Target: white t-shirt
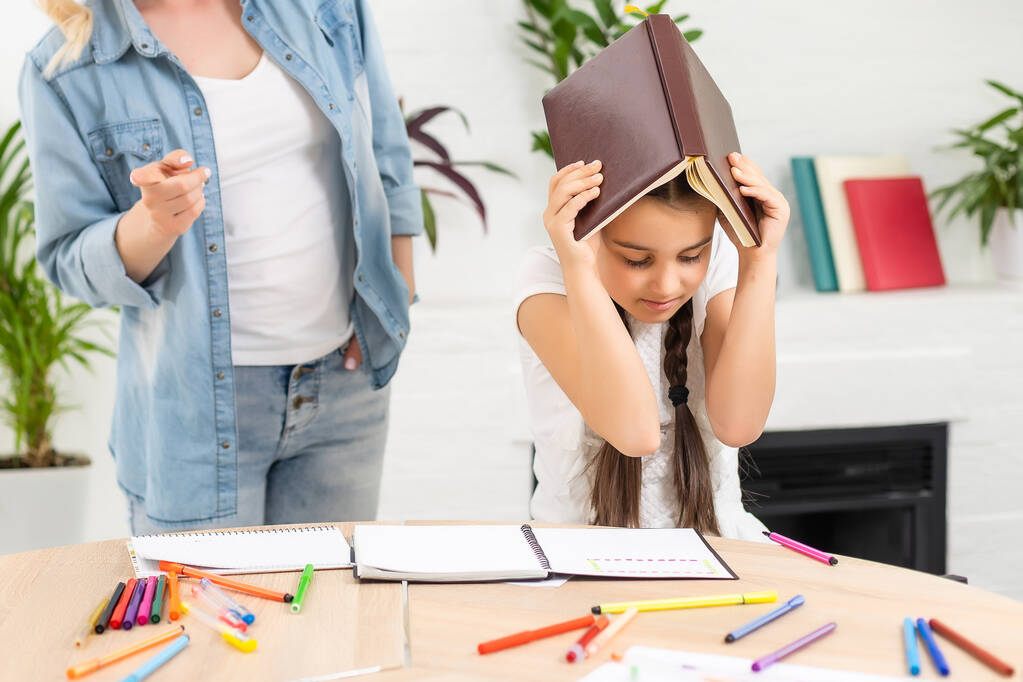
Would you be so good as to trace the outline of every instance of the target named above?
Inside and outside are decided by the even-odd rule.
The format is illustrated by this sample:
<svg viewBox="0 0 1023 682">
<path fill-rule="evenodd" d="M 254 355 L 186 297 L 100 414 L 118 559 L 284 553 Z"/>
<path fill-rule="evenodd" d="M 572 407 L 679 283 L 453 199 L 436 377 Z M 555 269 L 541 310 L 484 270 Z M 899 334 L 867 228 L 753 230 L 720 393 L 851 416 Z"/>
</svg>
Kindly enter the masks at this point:
<svg viewBox="0 0 1023 682">
<path fill-rule="evenodd" d="M 339 135 L 302 87 L 264 53 L 255 69 L 239 81 L 194 77 L 205 98 L 213 127 L 224 221 L 231 327 L 232 362 L 236 365 L 286 365 L 312 361 L 345 344 L 353 332 L 349 309 L 354 293 L 353 279 L 355 251 L 350 202 L 342 166 Z"/>
<path fill-rule="evenodd" d="M 536 450 L 534 470 L 538 483 L 531 502 L 531 514 L 537 521 L 557 523 L 591 523 L 592 513 L 589 503 L 590 483 L 585 470 L 586 461 L 604 442 L 586 426 L 578 409 L 573 405 L 524 338 L 519 337 L 520 353 Z M 707 275 L 693 296 L 693 332 L 688 348 L 687 386 L 690 391 L 688 403 L 699 428 L 710 460 L 715 510 L 722 537 L 764 541 L 764 524 L 743 509 L 739 482 L 737 449 L 724 446 L 714 435 L 706 414 L 704 361 L 700 338 L 704 328 L 707 302 L 716 295 L 737 285 L 738 253 L 720 226 L 715 226 Z M 646 324 L 629 316 L 630 333 L 657 394 L 663 441 L 657 453 L 642 458 L 642 483 L 640 499 L 640 527 L 674 527 L 680 508 L 671 473 L 671 459 L 674 442 L 674 411 L 667 397 L 669 384 L 663 370 L 663 341 L 667 323 Z M 540 247 L 529 250 L 522 265 L 515 310 L 530 296 L 545 293 L 566 294 L 562 270 L 553 247 Z"/>
</svg>

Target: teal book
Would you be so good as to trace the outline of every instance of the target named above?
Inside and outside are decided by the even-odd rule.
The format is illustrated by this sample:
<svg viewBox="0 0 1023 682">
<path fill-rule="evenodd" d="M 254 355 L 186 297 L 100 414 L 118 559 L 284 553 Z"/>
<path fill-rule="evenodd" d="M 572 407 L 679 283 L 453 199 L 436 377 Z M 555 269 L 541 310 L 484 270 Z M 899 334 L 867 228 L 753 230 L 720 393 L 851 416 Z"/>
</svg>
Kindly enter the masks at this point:
<svg viewBox="0 0 1023 682">
<path fill-rule="evenodd" d="M 809 157 L 792 157 L 791 163 L 811 264 L 816 289 L 821 292 L 838 292 L 838 283 L 828 234 L 827 225 L 822 205 L 813 158 Z"/>
</svg>

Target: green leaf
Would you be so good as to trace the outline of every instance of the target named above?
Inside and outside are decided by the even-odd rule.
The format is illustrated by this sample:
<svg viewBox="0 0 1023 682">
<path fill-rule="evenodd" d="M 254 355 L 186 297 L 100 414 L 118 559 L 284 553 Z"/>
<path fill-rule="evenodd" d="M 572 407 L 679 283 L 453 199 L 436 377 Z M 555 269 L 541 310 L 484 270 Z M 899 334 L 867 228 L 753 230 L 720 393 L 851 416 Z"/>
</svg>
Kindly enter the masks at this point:
<svg viewBox="0 0 1023 682">
<path fill-rule="evenodd" d="M 615 26 L 618 20 L 613 8 L 611 0 L 594 0 L 593 4 L 605 28 L 611 28 Z"/>
<path fill-rule="evenodd" d="M 983 132 L 1004 121 L 1014 116 L 1018 111 L 1018 107 L 1012 107 L 1003 111 L 977 126 L 976 129 L 979 132 Z"/>
<path fill-rule="evenodd" d="M 673 23 L 679 24 L 685 21 L 690 18 L 690 14 L 686 13 L 684 14 L 680 14 L 673 17 Z"/>
<path fill-rule="evenodd" d="M 992 87 L 1011 97 L 1016 99 L 1023 103 L 1023 94 L 1015 91 L 1002 83 L 991 80 L 986 80 L 985 82 Z"/>
<path fill-rule="evenodd" d="M 424 231 L 432 251 L 436 253 L 437 238 L 436 219 L 434 211 L 425 191 L 421 191 L 421 200 L 424 219 Z"/>
<path fill-rule="evenodd" d="M 643 9 L 650 15 L 661 13 L 662 8 L 666 2 L 666 0 L 659 0 Z"/>
<path fill-rule="evenodd" d="M 687 42 L 691 43 L 694 42 L 702 36 L 703 31 L 699 29 L 695 29 L 688 31 L 684 32 L 683 35 Z"/>
<path fill-rule="evenodd" d="M 546 48 L 535 42 L 525 37 L 520 37 L 521 41 L 528 46 L 534 50 L 546 56 L 548 53 Z"/>
<path fill-rule="evenodd" d="M 548 131 L 545 130 L 541 131 L 536 131 L 532 132 L 533 145 L 532 146 L 532 151 L 543 151 L 553 159 L 553 152 Z"/>
</svg>

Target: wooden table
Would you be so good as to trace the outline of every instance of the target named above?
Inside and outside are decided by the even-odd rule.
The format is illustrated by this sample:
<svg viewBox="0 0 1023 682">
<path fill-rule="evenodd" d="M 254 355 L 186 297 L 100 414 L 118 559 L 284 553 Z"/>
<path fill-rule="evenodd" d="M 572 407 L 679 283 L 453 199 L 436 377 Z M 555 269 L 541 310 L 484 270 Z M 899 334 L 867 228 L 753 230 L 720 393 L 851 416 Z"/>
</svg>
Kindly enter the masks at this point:
<svg viewBox="0 0 1023 682">
<path fill-rule="evenodd" d="M 574 680 L 634 644 L 756 658 L 831 620 L 838 622 L 836 633 L 787 659 L 792 663 L 896 675 L 906 674 L 901 634 L 903 616 L 937 617 L 980 642 L 1015 666 L 1018 680 L 1023 661 L 1019 648 L 1023 603 L 939 577 L 845 557 L 833 568 L 774 545 L 709 538 L 712 545 L 740 577 L 738 581 L 610 580 L 575 578 L 557 589 L 503 584 L 409 585 L 404 599 L 401 584 L 353 581 L 349 571 L 318 571 L 301 616 L 293 616 L 277 603 L 248 599 L 257 617 L 252 634 L 259 638 L 259 649 L 249 656 L 232 651 L 204 626 L 188 626 L 194 642 L 150 679 L 286 680 L 381 664 L 399 668 L 363 678 L 370 682 L 505 680 Z M 73 651 L 72 636 L 100 594 L 131 573 L 123 541 L 109 541 L 0 557 L 0 680 L 58 680 L 68 665 L 99 655 L 156 632 L 151 626 L 94 637 L 84 652 Z M 587 614 L 599 602 L 764 590 L 777 589 L 780 601 L 803 593 L 807 604 L 777 622 L 731 645 L 723 642 L 724 633 L 778 605 L 772 604 L 642 613 L 599 656 L 571 666 L 563 655 L 580 633 L 569 633 L 483 657 L 475 653 L 477 642 Z M 1004 680 L 949 643 L 942 646 L 952 670 L 951 681 Z M 143 653 L 84 678 L 101 682 L 120 679 L 148 657 Z M 292 590 L 297 574 L 270 574 L 245 578 L 276 589 Z M 922 652 L 922 680 L 939 678 L 926 654 Z M 352 524 L 337 524 L 349 538 Z M 408 620 L 407 657 L 403 623 Z"/>
</svg>

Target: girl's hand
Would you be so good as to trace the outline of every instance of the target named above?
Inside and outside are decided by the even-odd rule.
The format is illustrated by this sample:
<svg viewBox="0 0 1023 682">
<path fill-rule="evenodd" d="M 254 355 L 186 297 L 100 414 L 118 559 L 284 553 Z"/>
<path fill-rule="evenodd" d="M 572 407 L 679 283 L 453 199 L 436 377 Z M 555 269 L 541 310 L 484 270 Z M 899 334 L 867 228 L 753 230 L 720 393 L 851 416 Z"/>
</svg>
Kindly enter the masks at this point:
<svg viewBox="0 0 1023 682">
<path fill-rule="evenodd" d="M 732 165 L 732 176 L 740 184 L 740 192 L 745 196 L 753 198 L 759 206 L 761 214 L 758 226 L 762 241 L 761 247 L 745 248 L 736 243 L 740 256 L 750 257 L 775 256 L 787 226 L 790 215 L 790 207 L 784 196 L 770 184 L 760 169 L 752 160 L 738 153 L 733 153 L 727 158 Z"/>
<path fill-rule="evenodd" d="M 205 207 L 204 185 L 210 176 L 210 169 L 202 167 L 190 171 L 193 161 L 184 150 L 175 150 L 160 160 L 135 169 L 130 176 L 130 181 L 141 189 L 142 196 L 133 209 L 141 211 L 144 215 L 145 224 L 160 237 L 174 239 L 188 231 Z"/>
<path fill-rule="evenodd" d="M 602 163 L 598 160 L 585 165 L 580 161 L 564 167 L 553 176 L 549 185 L 549 202 L 543 214 L 543 221 L 563 267 L 581 266 L 586 267 L 595 267 L 595 256 L 601 241 L 595 237 L 578 242 L 574 238 L 575 219 L 581 209 L 598 195 L 600 190 L 598 186 L 603 181 L 603 175 L 599 171 Z"/>
</svg>

